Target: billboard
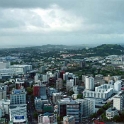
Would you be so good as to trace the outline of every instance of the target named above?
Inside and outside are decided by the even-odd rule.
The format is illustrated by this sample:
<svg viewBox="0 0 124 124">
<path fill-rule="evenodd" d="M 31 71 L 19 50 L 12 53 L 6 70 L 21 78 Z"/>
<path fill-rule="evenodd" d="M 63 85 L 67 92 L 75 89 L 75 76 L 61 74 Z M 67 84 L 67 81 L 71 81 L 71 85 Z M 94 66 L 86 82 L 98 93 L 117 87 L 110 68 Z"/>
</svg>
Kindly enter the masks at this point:
<svg viewBox="0 0 124 124">
<path fill-rule="evenodd" d="M 21 120 L 24 119 L 24 116 L 15 116 L 16 121 L 17 120 Z"/>
</svg>

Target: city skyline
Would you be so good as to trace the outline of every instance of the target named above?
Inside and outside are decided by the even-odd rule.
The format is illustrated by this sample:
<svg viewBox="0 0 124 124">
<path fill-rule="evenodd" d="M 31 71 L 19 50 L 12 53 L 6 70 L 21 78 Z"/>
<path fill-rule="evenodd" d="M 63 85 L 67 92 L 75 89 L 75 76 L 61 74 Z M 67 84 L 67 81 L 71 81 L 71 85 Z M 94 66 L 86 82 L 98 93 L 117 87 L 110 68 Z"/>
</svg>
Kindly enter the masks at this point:
<svg viewBox="0 0 124 124">
<path fill-rule="evenodd" d="M 109 1 L 101 0 L 81 0 L 83 1 L 67 0 L 69 1 L 64 0 L 60 1 L 56 0 L 36 0 L 38 1 L 30 0 L 18 0 L 9 1 L 5 0 L 0 2 L 0 13 L 1 17 L 0 22 L 0 42 L 2 47 L 13 45 L 18 46 L 28 45 L 32 46 L 32 45 L 57 44 L 64 44 L 68 45 L 81 44 L 101 44 L 106 43 L 108 44 L 123 43 L 124 37 L 124 33 L 123 29 L 124 27 L 123 20 L 124 4 L 124 0 L 107 0 Z"/>
</svg>

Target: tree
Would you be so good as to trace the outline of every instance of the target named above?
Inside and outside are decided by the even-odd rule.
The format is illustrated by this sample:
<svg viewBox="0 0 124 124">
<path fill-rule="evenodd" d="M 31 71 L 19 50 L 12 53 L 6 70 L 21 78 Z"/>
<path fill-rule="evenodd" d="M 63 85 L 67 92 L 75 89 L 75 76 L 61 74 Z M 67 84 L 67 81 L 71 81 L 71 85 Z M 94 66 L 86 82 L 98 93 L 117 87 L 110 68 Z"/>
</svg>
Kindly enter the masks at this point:
<svg viewBox="0 0 124 124">
<path fill-rule="evenodd" d="M 120 122 L 120 116 L 119 115 L 115 115 L 113 119 L 115 122 Z"/>
<path fill-rule="evenodd" d="M 38 117 L 38 113 L 36 112 L 35 111 L 33 115 L 36 120 Z"/>
<path fill-rule="evenodd" d="M 34 90 L 30 87 L 27 87 L 27 93 L 28 95 L 32 95 L 33 91 Z"/>
<path fill-rule="evenodd" d="M 77 99 L 82 99 L 83 98 L 83 94 L 78 94 L 77 97 Z"/>
</svg>

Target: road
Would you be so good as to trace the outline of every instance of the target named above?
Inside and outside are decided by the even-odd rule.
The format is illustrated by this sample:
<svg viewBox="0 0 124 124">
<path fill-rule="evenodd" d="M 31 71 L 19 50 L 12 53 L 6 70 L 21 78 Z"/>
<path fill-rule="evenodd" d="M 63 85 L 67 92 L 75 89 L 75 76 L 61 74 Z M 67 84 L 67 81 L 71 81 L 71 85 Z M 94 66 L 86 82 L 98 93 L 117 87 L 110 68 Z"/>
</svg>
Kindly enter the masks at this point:
<svg viewBox="0 0 124 124">
<path fill-rule="evenodd" d="M 31 99 L 31 96 L 28 95 L 27 98 L 27 115 L 29 124 L 37 124 L 37 122 L 34 118 L 33 116 L 35 109 L 34 108 L 34 104 Z"/>
</svg>

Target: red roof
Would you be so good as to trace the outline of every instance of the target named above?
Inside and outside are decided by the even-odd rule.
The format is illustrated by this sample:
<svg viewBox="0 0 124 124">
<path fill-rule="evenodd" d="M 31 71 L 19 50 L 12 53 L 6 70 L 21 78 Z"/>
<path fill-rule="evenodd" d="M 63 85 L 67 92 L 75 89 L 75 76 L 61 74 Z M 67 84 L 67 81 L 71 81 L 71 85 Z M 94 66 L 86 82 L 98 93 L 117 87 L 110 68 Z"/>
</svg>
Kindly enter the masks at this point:
<svg viewBox="0 0 124 124">
<path fill-rule="evenodd" d="M 106 123 L 96 120 L 93 122 L 96 124 L 104 124 Z"/>
</svg>

